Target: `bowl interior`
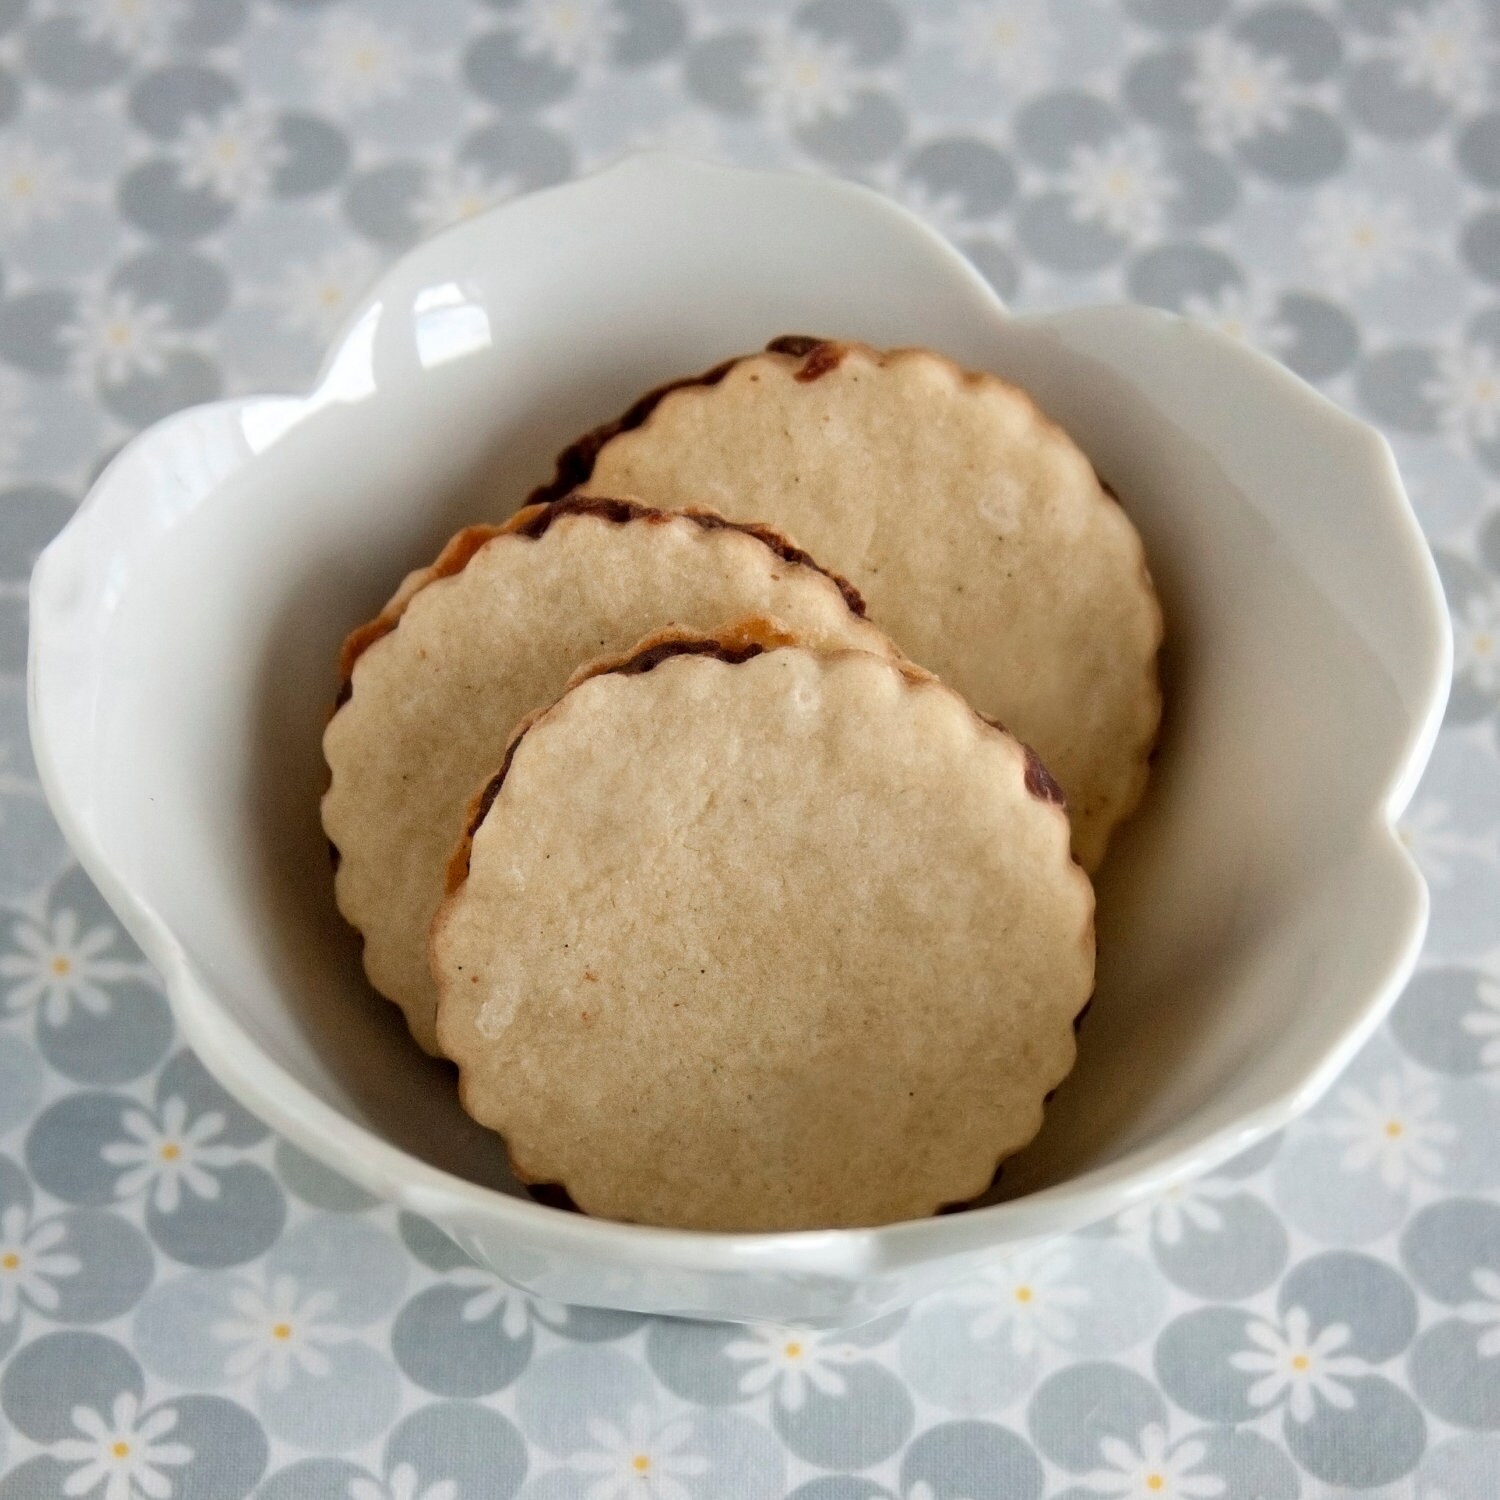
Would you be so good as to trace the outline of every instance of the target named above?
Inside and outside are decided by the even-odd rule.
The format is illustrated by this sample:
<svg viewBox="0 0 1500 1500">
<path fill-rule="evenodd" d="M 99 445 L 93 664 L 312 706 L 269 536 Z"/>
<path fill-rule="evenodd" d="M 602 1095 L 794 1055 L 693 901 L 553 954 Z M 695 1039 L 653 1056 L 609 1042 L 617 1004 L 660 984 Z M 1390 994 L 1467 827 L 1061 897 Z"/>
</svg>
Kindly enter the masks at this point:
<svg viewBox="0 0 1500 1500">
<path fill-rule="evenodd" d="M 325 776 L 320 750 L 339 641 L 462 524 L 505 517 L 542 478 L 559 446 L 654 384 L 792 330 L 925 345 L 1023 380 L 1074 433 L 1141 528 L 1168 618 L 1167 719 L 1147 802 L 1115 848 L 1099 883 L 1100 978 L 1076 1073 L 1058 1096 L 1040 1140 L 1007 1170 L 997 1196 L 1012 1198 L 1239 1130 L 1247 1142 L 1266 1108 L 1349 1048 L 1374 1019 L 1369 1000 L 1410 943 L 1416 889 L 1379 818 L 1415 708 L 1412 688 L 1390 672 L 1368 583 L 1324 566 L 1304 512 L 1347 500 L 1348 459 L 1328 449 L 1325 414 L 1261 369 L 1227 373 L 1215 342 L 1158 318 L 1006 321 L 975 280 L 875 201 L 781 178 L 774 204 L 733 184 L 660 193 L 644 213 L 628 185 L 599 180 L 583 211 L 546 195 L 427 246 L 391 276 L 345 338 L 315 398 L 229 408 L 199 457 L 230 472 L 196 488 L 212 502 L 173 504 L 183 444 L 165 462 L 145 518 L 99 579 L 94 643 L 75 690 L 90 724 L 63 772 L 104 858 L 174 934 L 221 1004 L 268 1057 L 341 1113 L 425 1161 L 515 1194 L 499 1145 L 458 1110 L 450 1068 L 420 1056 L 393 1009 L 364 985 L 355 940 L 337 917 L 317 807 Z M 661 224 L 692 224 L 673 240 Z"/>
</svg>

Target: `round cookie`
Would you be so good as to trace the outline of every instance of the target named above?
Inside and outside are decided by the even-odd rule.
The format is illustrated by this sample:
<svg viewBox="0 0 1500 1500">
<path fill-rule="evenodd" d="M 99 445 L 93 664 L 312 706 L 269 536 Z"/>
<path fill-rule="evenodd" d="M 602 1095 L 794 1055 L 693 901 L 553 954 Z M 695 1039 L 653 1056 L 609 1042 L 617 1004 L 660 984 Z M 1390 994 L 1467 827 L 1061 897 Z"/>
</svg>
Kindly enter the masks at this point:
<svg viewBox="0 0 1500 1500">
<path fill-rule="evenodd" d="M 458 1064 L 464 1108 L 502 1136 L 522 1180 L 559 1184 L 585 1213 L 696 1230 L 776 1231 L 880 1224 L 924 1215 L 982 1193 L 999 1163 L 1039 1130 L 1045 1100 L 1074 1062 L 1074 1021 L 1093 990 L 1093 889 L 1071 854 L 1060 793 L 1032 754 L 925 671 L 859 651 L 813 652 L 751 622 L 706 640 L 669 632 L 584 673 L 557 703 L 524 723 L 473 809 L 431 937 L 442 1050 Z"/>
<path fill-rule="evenodd" d="M 556 698 L 579 663 L 622 649 L 669 622 L 711 630 L 749 613 L 769 613 L 821 643 L 889 652 L 894 648 L 863 618 L 859 595 L 769 530 L 728 523 L 710 513 L 668 514 L 624 502 L 580 499 L 560 506 L 527 508 L 502 527 L 476 527 L 457 534 L 432 567 L 410 574 L 382 614 L 345 642 L 340 703 L 324 734 L 324 753 L 333 775 L 322 805 L 323 826 L 337 856 L 336 895 L 341 912 L 364 937 L 364 967 L 373 986 L 400 1006 L 418 1043 L 435 1053 L 435 990 L 427 966 L 427 931 L 443 894 L 444 870 L 475 788 L 493 769 L 522 716 Z"/>
<path fill-rule="evenodd" d="M 1077 446 L 1019 388 L 925 350 L 878 351 L 859 344 L 793 338 L 645 396 L 619 420 L 586 436 L 560 457 L 556 479 L 534 498 L 553 498 L 567 489 L 632 495 L 652 505 L 675 506 L 694 496 L 734 517 L 772 524 L 854 582 L 897 645 L 1034 748 L 1066 791 L 1077 856 L 1089 871 L 1098 867 L 1113 829 L 1140 801 L 1160 716 L 1157 658 L 1163 624 L 1138 535 Z"/>
</svg>

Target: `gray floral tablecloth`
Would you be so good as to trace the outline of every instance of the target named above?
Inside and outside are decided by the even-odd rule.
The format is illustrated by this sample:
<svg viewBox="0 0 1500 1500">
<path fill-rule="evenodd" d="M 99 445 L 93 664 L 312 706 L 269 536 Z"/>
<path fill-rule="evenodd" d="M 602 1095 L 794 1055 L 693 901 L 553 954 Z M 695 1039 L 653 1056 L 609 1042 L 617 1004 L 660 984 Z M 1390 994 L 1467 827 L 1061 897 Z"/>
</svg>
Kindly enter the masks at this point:
<svg viewBox="0 0 1500 1500">
<path fill-rule="evenodd" d="M 0 0 L 0 1082 L 0 1500 L 94 1495 L 107 1500 L 531 1500 L 1034 1500 L 1043 1495 L 1259 1500 L 1352 1493 L 1454 1500 L 1500 1497 L 1500 762 L 1500 11 L 1483 0 L 988 0 L 899 7 L 886 0 L 332 0 Z M 304 387 L 351 299 L 385 260 L 440 224 L 646 145 L 863 178 L 908 203 L 947 232 L 1019 308 L 1136 298 L 1212 323 L 1259 346 L 1389 432 L 1447 583 L 1457 634 L 1457 679 L 1446 728 L 1403 830 L 1432 883 L 1435 914 L 1424 964 L 1392 1020 L 1313 1116 L 1209 1180 L 850 1335 L 698 1326 L 535 1304 L 474 1266 L 429 1225 L 377 1203 L 271 1135 L 220 1091 L 176 1037 L 160 986 L 70 858 L 40 796 L 26 741 L 23 681 L 28 567 L 107 457 L 134 431 L 177 407 L 228 392 Z"/>
</svg>

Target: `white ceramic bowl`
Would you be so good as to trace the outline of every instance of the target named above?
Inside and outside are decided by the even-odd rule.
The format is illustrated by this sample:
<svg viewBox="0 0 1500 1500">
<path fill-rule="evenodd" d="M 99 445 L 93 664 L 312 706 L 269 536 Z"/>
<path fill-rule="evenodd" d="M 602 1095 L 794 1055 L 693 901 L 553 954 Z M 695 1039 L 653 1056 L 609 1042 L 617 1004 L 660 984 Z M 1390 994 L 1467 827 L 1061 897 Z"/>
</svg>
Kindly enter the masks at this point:
<svg viewBox="0 0 1500 1500">
<path fill-rule="evenodd" d="M 855 186 L 649 157 L 501 208 L 420 246 L 385 275 L 354 316 L 311 395 L 228 401 L 175 415 L 129 444 L 37 566 L 32 585 L 31 725 L 50 802 L 82 863 L 165 979 L 184 1035 L 227 1088 L 298 1145 L 367 1187 L 440 1224 L 470 1253 L 528 1291 L 559 1300 L 730 1319 L 850 1323 L 900 1303 L 1006 1247 L 1083 1225 L 1214 1165 L 1291 1119 L 1326 1087 L 1382 1016 L 1410 970 L 1425 926 L 1426 889 L 1392 828 L 1429 754 L 1446 696 L 1451 646 L 1439 585 L 1385 442 L 1277 366 L 1224 338 L 1156 312 L 1119 307 L 1013 319 L 959 255 L 891 203 Z M 1007 1168 L 999 1202 L 965 1213 L 867 1231 L 758 1235 L 683 1233 L 593 1220 L 531 1202 L 506 1174 L 502 1149 L 458 1112 L 450 1070 L 417 1055 L 392 1008 L 364 987 L 354 941 L 336 916 L 317 804 L 325 776 L 319 749 L 339 640 L 462 523 L 503 517 L 549 470 L 555 450 L 646 388 L 791 331 L 930 346 L 1023 383 L 1078 439 L 1141 528 L 1168 617 L 1167 720 L 1147 803 L 1120 840 L 1100 880 L 1100 973 L 1079 1061 L 1035 1146 Z"/>
</svg>

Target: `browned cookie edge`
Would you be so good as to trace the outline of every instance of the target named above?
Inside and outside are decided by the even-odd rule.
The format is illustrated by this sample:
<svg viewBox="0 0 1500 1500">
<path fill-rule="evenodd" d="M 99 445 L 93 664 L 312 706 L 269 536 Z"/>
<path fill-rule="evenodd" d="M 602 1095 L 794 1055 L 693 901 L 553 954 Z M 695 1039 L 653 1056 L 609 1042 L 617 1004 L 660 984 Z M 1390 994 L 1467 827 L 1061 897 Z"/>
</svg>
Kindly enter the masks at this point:
<svg viewBox="0 0 1500 1500">
<path fill-rule="evenodd" d="M 591 478 L 599 451 L 616 436 L 644 425 L 663 398 L 680 389 L 717 385 L 738 364 L 754 355 L 739 355 L 722 362 L 701 373 L 669 381 L 643 394 L 615 419 L 591 429 L 561 451 L 555 461 L 554 478 L 533 490 L 527 503 L 551 503 L 561 499 Z M 787 334 L 770 340 L 764 352 L 784 354 L 804 361 L 796 376 L 801 381 L 813 380 L 836 367 L 848 346 L 837 341 L 809 335 Z"/>
<path fill-rule="evenodd" d="M 430 583 L 459 574 L 486 543 L 504 535 L 517 535 L 533 540 L 541 539 L 556 521 L 568 515 L 592 515 L 616 524 L 638 521 L 661 525 L 682 516 L 705 530 L 732 530 L 754 537 L 789 564 L 808 567 L 828 578 L 838 588 L 851 612 L 863 619 L 867 615 L 863 597 L 849 580 L 825 567 L 774 528 L 758 523 L 732 521 L 705 507 L 689 507 L 679 511 L 664 510 L 625 499 L 573 495 L 555 502 L 529 503 L 501 525 L 479 524 L 456 532 L 429 567 L 414 572 L 375 618 L 356 628 L 344 640 L 337 660 L 340 683 L 334 705 L 335 712 L 352 694 L 352 671 L 360 656 L 397 627 L 412 599 Z"/>
<path fill-rule="evenodd" d="M 729 663 L 743 662 L 777 647 L 797 644 L 797 640 L 774 620 L 753 615 L 711 637 L 670 625 L 644 639 L 624 655 L 604 657 L 585 664 L 570 678 L 558 700 L 525 716 L 515 728 L 504 752 L 499 769 L 471 798 L 465 819 L 465 830 L 449 862 L 446 875 L 446 894 L 451 896 L 467 879 L 472 842 L 501 789 L 520 744 L 533 727 L 554 710 L 558 702 L 580 684 L 600 675 L 642 675 L 674 655 L 709 655 Z"/>
</svg>

